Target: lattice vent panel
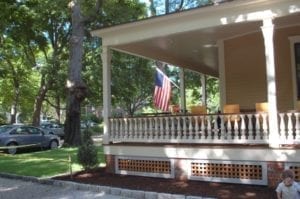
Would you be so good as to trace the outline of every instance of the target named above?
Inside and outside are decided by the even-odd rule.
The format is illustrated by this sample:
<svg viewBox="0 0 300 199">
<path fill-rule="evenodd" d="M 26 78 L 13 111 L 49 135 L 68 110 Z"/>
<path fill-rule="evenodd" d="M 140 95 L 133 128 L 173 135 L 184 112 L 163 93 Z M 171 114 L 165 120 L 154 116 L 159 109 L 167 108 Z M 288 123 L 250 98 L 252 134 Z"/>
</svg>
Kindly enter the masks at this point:
<svg viewBox="0 0 300 199">
<path fill-rule="evenodd" d="M 290 169 L 294 171 L 295 175 L 295 180 L 299 182 L 300 180 L 300 165 L 294 166 L 296 165 L 290 165 L 289 168 Z"/>
<path fill-rule="evenodd" d="M 238 164 L 217 163 L 195 162 L 191 162 L 191 176 L 204 177 L 210 177 L 238 179 L 263 180 L 262 167 L 262 165 Z"/>
<path fill-rule="evenodd" d="M 129 171 L 134 172 L 156 173 L 165 174 L 171 174 L 171 162 L 166 160 L 159 161 L 161 160 L 148 160 L 128 159 L 118 159 L 118 169 L 121 170 Z"/>
</svg>

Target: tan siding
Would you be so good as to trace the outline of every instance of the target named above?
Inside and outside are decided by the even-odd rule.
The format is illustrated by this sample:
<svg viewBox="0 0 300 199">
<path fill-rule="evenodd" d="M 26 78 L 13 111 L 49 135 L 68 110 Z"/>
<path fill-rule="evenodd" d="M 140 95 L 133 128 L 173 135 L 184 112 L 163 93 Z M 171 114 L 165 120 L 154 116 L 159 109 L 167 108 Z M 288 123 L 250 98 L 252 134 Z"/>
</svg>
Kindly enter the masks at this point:
<svg viewBox="0 0 300 199">
<path fill-rule="evenodd" d="M 225 58 L 226 90 L 227 104 L 237 103 L 240 104 L 241 109 L 254 109 L 255 102 L 267 101 L 266 88 L 266 74 L 264 53 L 263 46 L 263 39 L 261 34 L 256 33 L 254 34 L 248 35 L 241 37 L 228 40 L 224 42 L 225 54 Z"/>
<path fill-rule="evenodd" d="M 241 109 L 255 109 L 255 102 L 262 102 L 267 101 L 266 71 L 263 38 L 261 32 L 251 34 L 224 41 L 225 61 L 226 96 L 227 105 L 236 103 L 240 104 Z M 290 49 L 288 37 L 298 35 L 300 35 L 300 26 L 292 27 L 276 30 L 274 37 L 275 43 L 275 60 L 278 103 L 278 107 L 280 111 L 291 110 L 293 107 L 293 93 Z"/>
<path fill-rule="evenodd" d="M 275 59 L 276 69 L 277 91 L 278 109 L 284 111 L 293 109 L 293 96 L 292 71 L 291 64 L 290 43 L 288 37 L 293 36 L 300 35 L 300 25 L 295 27 L 291 27 L 283 29 L 277 29 L 274 37 L 275 43 Z"/>
</svg>

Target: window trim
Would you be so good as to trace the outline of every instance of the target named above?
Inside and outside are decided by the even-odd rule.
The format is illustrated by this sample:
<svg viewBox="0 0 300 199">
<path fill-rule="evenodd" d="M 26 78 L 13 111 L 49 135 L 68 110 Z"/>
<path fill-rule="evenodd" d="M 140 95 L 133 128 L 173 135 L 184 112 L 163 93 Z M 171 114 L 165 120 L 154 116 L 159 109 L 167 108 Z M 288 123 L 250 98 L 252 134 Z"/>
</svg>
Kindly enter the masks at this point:
<svg viewBox="0 0 300 199">
<path fill-rule="evenodd" d="M 294 47 L 295 43 L 300 43 L 300 35 L 296 35 L 298 36 L 293 36 L 288 38 L 290 42 L 291 63 L 292 71 L 292 76 L 293 94 L 293 99 L 294 109 L 297 110 L 297 100 L 298 102 L 297 95 L 297 85 L 296 70 L 295 55 L 295 51 Z"/>
</svg>

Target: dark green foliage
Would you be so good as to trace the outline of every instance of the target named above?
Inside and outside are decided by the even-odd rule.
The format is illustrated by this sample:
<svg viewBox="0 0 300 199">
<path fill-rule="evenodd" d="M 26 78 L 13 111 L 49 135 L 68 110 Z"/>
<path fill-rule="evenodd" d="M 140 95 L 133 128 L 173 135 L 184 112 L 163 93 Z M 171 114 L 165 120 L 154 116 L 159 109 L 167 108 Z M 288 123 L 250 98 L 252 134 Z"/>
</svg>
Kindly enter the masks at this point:
<svg viewBox="0 0 300 199">
<path fill-rule="evenodd" d="M 78 163 L 82 165 L 85 170 L 89 170 L 93 168 L 97 167 L 99 162 L 97 154 L 97 149 L 93 142 L 92 138 L 91 137 L 91 132 L 89 129 L 85 129 L 83 133 L 82 142 L 81 146 L 79 147 L 77 155 Z"/>
</svg>

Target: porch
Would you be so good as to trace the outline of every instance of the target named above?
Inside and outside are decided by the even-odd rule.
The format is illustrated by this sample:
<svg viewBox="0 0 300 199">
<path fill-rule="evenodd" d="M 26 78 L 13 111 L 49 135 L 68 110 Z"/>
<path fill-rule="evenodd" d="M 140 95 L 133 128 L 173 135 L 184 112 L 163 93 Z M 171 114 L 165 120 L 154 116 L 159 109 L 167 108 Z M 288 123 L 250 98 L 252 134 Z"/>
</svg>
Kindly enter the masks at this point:
<svg viewBox="0 0 300 199">
<path fill-rule="evenodd" d="M 295 58 L 295 45 L 300 42 L 299 31 L 300 5 L 298 0 L 255 0 L 251 1 L 229 1 L 223 4 L 182 12 L 93 31 L 92 34 L 102 38 L 103 93 L 104 137 L 103 142 L 108 171 L 114 173 L 170 178 L 267 185 L 276 186 L 284 169 L 293 169 L 296 173 L 296 179 L 300 181 L 300 154 L 299 113 L 296 109 L 299 98 Z M 220 89 L 220 108 L 227 104 L 240 104 L 242 109 L 250 109 L 254 102 L 268 102 L 268 112 L 242 111 L 238 113 L 216 114 L 177 114 L 145 115 L 137 117 L 111 117 L 111 62 L 112 54 L 115 50 L 159 61 L 180 67 L 181 97 L 180 107 L 185 110 L 184 69 L 189 69 L 200 73 L 218 78 Z"/>
<path fill-rule="evenodd" d="M 109 123 L 110 132 L 107 138 L 110 142 L 104 146 L 108 171 L 121 174 L 168 178 L 175 178 L 179 180 L 195 180 L 215 182 L 223 182 L 249 184 L 265 185 L 276 187 L 282 170 L 289 168 L 296 172 L 296 180 L 300 180 L 300 166 L 298 158 L 300 154 L 299 146 L 300 146 L 299 112 L 291 111 L 278 113 L 278 121 L 279 131 L 274 134 L 276 138 L 270 139 L 270 126 L 267 113 L 248 112 L 237 114 L 165 114 L 134 117 L 110 118 Z M 274 140 L 279 147 L 273 148 Z"/>
</svg>

